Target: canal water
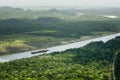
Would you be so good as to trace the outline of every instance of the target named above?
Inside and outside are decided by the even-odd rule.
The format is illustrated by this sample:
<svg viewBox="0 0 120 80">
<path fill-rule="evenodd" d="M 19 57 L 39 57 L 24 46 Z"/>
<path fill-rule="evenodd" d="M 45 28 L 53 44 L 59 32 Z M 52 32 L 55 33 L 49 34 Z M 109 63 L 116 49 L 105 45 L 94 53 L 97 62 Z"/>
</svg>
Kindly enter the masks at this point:
<svg viewBox="0 0 120 80">
<path fill-rule="evenodd" d="M 84 46 L 91 42 L 100 41 L 106 42 L 107 41 L 111 39 L 117 37 L 115 36 L 120 36 L 120 33 L 116 33 L 118 34 L 114 34 L 106 36 L 101 37 L 88 40 L 77 42 L 69 44 L 57 46 L 49 48 L 46 49 L 50 51 L 45 52 L 45 53 L 31 54 L 31 52 L 38 51 L 41 49 L 30 51 L 19 53 L 7 55 L 0 56 L 0 62 L 6 62 L 18 59 L 27 58 L 40 55 L 45 54 L 51 54 L 49 53 L 60 51 L 58 52 L 63 51 L 64 51 L 68 49 L 77 48 L 83 47 Z"/>
</svg>

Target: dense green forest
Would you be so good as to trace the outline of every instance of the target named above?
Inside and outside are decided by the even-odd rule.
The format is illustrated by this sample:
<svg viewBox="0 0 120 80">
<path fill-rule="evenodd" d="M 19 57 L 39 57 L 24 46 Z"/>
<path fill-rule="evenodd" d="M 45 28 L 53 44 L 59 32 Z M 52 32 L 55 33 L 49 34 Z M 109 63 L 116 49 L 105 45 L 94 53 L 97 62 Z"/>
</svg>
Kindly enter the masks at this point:
<svg viewBox="0 0 120 80">
<path fill-rule="evenodd" d="M 61 52 L 56 52 L 35 57 L 18 60 L 10 61 L 11 62 L 0 63 L 0 79 L 3 80 L 109 80 L 110 77 L 112 77 L 110 71 L 112 68 L 110 67 L 111 61 L 113 57 L 116 52 L 119 52 L 120 46 L 120 37 L 116 37 L 116 38 L 109 41 L 105 43 L 101 41 L 97 42 L 93 42 L 81 48 L 71 49 Z M 117 61 L 116 71 L 115 69 L 117 76 L 116 74 L 117 80 L 119 80 L 119 74 L 117 73 L 120 73 L 119 70 L 120 68 L 118 62 L 119 64 L 119 54 L 116 63 Z"/>
<path fill-rule="evenodd" d="M 14 8 L 6 6 L 2 7 L 0 7 L 0 55 L 3 55 L 16 53 L 21 52 L 38 49 L 50 47 L 63 44 L 68 44 L 73 42 L 85 40 L 93 38 L 107 35 L 120 32 L 120 9 L 118 8 L 102 9 L 71 9 L 63 10 L 59 9 L 41 10 L 36 11 L 28 9 Z M 93 42 L 81 48 L 70 49 L 62 52 L 54 52 L 50 54 L 46 54 L 30 58 L 26 58 L 18 60 L 16 60 L 8 62 L 0 63 L 0 80 L 106 80 L 113 79 L 113 74 L 115 74 L 116 80 L 120 80 L 120 36 L 119 36 L 114 39 L 112 39 L 105 43 L 101 41 L 97 42 Z M 115 18 L 111 18 L 108 16 L 115 16 Z M 114 61 L 115 59 L 115 63 L 113 63 Z M 113 66 L 111 65 L 116 64 Z"/>
<path fill-rule="evenodd" d="M 115 65 L 115 70 L 116 80 L 120 80 L 120 51 L 117 56 L 116 62 Z"/>
<path fill-rule="evenodd" d="M 19 8 L 13 8 L 9 7 L 5 6 L 7 7 L 0 7 L 0 55 L 7 54 L 15 53 L 20 52 L 27 51 L 35 49 L 45 48 L 58 45 L 71 43 L 72 42 L 83 40 L 90 39 L 92 38 L 106 35 L 119 32 L 120 30 L 120 21 L 119 17 L 114 19 L 108 18 L 100 15 L 102 15 L 103 14 L 93 13 L 88 13 L 90 10 L 66 10 L 56 10 L 58 9 L 44 10 L 34 11 L 30 10 L 26 10 Z M 114 9 L 108 9 L 108 13 Z M 85 14 L 79 15 L 77 14 L 80 13 L 80 12 Z M 118 12 L 114 11 L 112 12 L 115 14 Z M 97 13 L 97 10 L 93 10 L 96 11 Z"/>
<path fill-rule="evenodd" d="M 41 17 L 43 18 L 39 18 L 34 20 L 23 19 L 25 20 L 19 19 L 14 19 L 4 20 L 0 20 L 0 33 L 1 35 L 10 34 L 8 35 L 13 34 L 20 34 L 35 35 L 44 36 L 61 37 L 69 37 L 78 38 L 83 35 L 95 35 L 91 33 L 97 31 L 101 32 L 99 31 L 103 32 L 105 31 L 118 32 L 120 29 L 120 20 L 111 20 L 95 21 L 86 20 L 84 21 L 85 20 L 73 21 L 67 21 L 54 17 Z"/>
</svg>

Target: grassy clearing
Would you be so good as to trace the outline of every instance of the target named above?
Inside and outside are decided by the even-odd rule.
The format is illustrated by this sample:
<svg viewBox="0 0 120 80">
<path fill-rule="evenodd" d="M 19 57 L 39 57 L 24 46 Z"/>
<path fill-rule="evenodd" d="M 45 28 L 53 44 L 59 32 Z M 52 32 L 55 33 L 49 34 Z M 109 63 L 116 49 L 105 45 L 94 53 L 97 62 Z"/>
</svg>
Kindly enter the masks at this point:
<svg viewBox="0 0 120 80">
<path fill-rule="evenodd" d="M 99 36 L 103 36 L 113 34 L 117 33 L 115 32 L 110 32 L 106 31 L 102 32 L 98 31 L 96 31 L 92 32 L 93 35 L 96 36 L 94 35 Z"/>
<path fill-rule="evenodd" d="M 58 45 L 62 44 L 59 42 L 65 40 L 66 40 L 68 39 L 62 38 L 57 38 L 44 36 L 40 36 L 28 35 L 21 35 L 17 34 L 19 35 L 6 35 L 1 37 L 0 42 L 0 54 L 4 55 L 2 54 L 8 54 L 13 53 L 26 51 L 40 48 L 44 48 L 53 46 Z"/>
<path fill-rule="evenodd" d="M 25 44 L 25 41 L 19 40 L 16 39 L 16 40 L 0 41 L 0 54 L 7 54 L 19 52 L 26 51 L 33 49 L 37 49 L 33 46 L 32 46 Z"/>
<path fill-rule="evenodd" d="M 42 30 L 40 31 L 33 31 L 28 33 L 54 33 L 58 31 L 56 30 Z"/>
<path fill-rule="evenodd" d="M 59 45 L 63 44 L 67 44 L 71 43 L 85 40 L 90 39 L 97 37 L 103 36 L 115 33 L 113 32 L 93 32 L 94 35 L 90 36 L 81 36 L 81 37 L 77 39 L 73 38 L 59 38 L 46 36 L 42 36 L 28 35 L 21 34 L 13 35 L 7 35 L 1 36 L 0 43 L 0 55 L 6 54 L 10 54 L 14 53 L 27 51 L 37 49 L 50 47 Z M 55 32 L 53 31 L 44 31 L 43 29 L 43 32 Z"/>
</svg>

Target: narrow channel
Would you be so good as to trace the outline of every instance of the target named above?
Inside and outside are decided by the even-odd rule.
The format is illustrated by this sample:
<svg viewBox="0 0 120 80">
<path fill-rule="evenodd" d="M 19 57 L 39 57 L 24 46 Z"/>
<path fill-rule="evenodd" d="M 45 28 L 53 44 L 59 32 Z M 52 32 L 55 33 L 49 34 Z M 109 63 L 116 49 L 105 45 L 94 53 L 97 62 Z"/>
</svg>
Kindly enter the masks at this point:
<svg viewBox="0 0 120 80">
<path fill-rule="evenodd" d="M 0 56 L 0 62 L 6 62 L 18 59 L 27 58 L 34 56 L 36 56 L 44 54 L 51 54 L 49 53 L 60 51 L 58 52 L 63 51 L 64 51 L 68 49 L 77 48 L 83 47 L 84 46 L 91 42 L 100 41 L 106 42 L 107 41 L 111 39 L 117 37 L 115 36 L 120 36 L 120 33 L 116 33 L 118 34 L 114 34 L 106 36 L 101 37 L 88 40 L 77 42 L 69 44 L 57 46 L 49 48 L 47 48 L 48 51 L 44 53 L 32 54 L 30 53 L 34 51 L 38 51 L 41 49 L 30 51 L 19 53 L 7 55 Z"/>
</svg>

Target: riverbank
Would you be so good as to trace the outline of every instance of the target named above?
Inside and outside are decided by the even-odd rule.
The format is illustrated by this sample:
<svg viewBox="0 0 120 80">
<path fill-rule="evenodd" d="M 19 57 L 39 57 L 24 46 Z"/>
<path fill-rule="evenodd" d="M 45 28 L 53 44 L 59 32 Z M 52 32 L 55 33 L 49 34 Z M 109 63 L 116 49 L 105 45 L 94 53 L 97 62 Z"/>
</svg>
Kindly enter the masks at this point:
<svg viewBox="0 0 120 80">
<path fill-rule="evenodd" d="M 54 37 L 42 36 L 26 35 L 6 35 L 1 37 L 0 42 L 0 55 L 6 55 L 13 54 L 17 53 L 22 52 L 33 50 L 41 49 L 43 48 L 47 48 L 55 46 L 68 44 L 72 43 L 86 40 L 95 38 L 108 35 L 117 33 L 115 32 L 93 32 L 92 34 L 94 35 L 88 35 L 84 36 L 86 35 L 79 37 L 81 38 L 58 38 Z"/>
<path fill-rule="evenodd" d="M 104 41 L 105 42 L 111 39 L 117 37 L 115 36 L 120 36 L 120 33 L 116 33 L 118 34 L 114 34 L 102 37 L 91 39 L 83 41 L 73 43 L 64 45 L 57 46 L 49 48 L 47 48 L 49 51 L 45 53 L 35 54 L 34 55 L 30 53 L 33 52 L 31 51 L 20 53 L 13 54 L 9 55 L 6 55 L 0 56 L 0 60 L 1 58 L 0 62 L 5 62 L 14 60 L 18 59 L 27 58 L 40 55 L 45 54 L 49 54 L 53 52 L 64 51 L 68 49 L 77 48 L 83 47 L 84 46 L 91 42 L 100 41 Z M 38 50 L 33 50 L 33 51 L 37 51 Z"/>
</svg>

